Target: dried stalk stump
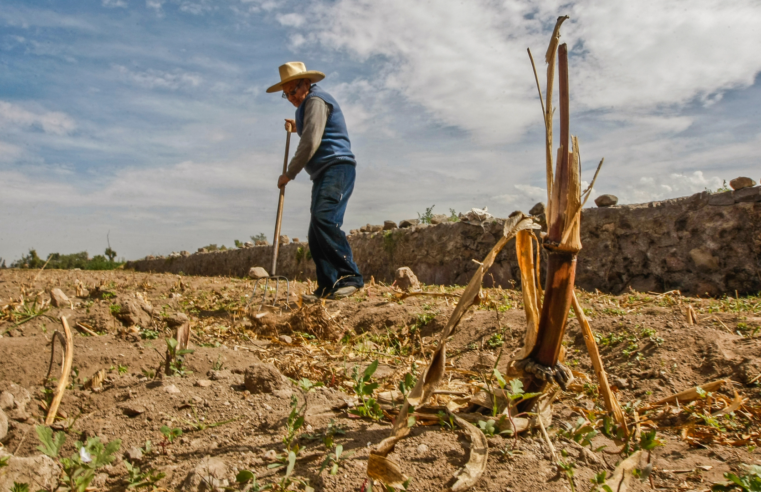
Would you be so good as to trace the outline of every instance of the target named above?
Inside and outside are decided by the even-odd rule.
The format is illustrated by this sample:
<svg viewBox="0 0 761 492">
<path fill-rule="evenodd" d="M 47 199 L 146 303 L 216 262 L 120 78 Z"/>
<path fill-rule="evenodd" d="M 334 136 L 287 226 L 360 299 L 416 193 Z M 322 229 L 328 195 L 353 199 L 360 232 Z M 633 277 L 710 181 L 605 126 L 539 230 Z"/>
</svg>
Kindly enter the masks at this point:
<svg viewBox="0 0 761 492">
<path fill-rule="evenodd" d="M 68 382 L 71 371 L 73 360 L 73 339 L 71 330 L 65 317 L 61 316 L 61 320 L 63 325 L 65 336 L 65 340 L 63 357 L 62 372 L 45 420 L 45 425 L 53 425 L 56 416 L 66 388 L 68 386 Z M 53 351 L 54 349 L 54 339 L 53 341 Z"/>
</svg>

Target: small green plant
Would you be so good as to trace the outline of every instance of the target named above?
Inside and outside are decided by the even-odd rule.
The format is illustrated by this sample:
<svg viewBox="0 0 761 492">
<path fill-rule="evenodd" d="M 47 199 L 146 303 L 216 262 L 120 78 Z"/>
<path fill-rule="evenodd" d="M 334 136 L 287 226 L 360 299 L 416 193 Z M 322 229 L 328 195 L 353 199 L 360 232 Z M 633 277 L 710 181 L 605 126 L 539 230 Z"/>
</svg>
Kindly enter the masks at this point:
<svg viewBox="0 0 761 492">
<path fill-rule="evenodd" d="M 288 465 L 290 456 L 292 453 L 295 459 L 300 450 L 300 446 L 296 441 L 296 435 L 304 424 L 306 407 L 307 403 L 305 398 L 303 405 L 299 405 L 296 395 L 291 395 L 291 409 L 288 417 L 286 421 L 286 432 L 283 437 L 282 440 L 287 454 L 279 456 L 275 463 L 268 465 L 268 468 L 280 468 Z"/>
<path fill-rule="evenodd" d="M 352 378 L 354 382 L 353 390 L 359 399 L 361 404 L 348 412 L 361 417 L 368 417 L 374 420 L 378 420 L 382 419 L 384 415 L 377 401 L 372 397 L 374 390 L 378 387 L 378 383 L 368 383 L 378 366 L 378 361 L 376 358 L 360 375 L 359 370 L 359 366 L 354 366 L 352 374 Z"/>
<path fill-rule="evenodd" d="M 343 446 L 339 443 L 331 454 L 330 450 L 326 455 L 321 465 L 318 475 L 322 473 L 329 465 L 330 467 L 330 475 L 336 475 L 338 472 L 340 466 L 341 460 L 352 455 L 353 453 L 343 455 Z"/>
<path fill-rule="evenodd" d="M 258 241 L 267 241 L 267 237 L 265 233 L 260 232 L 259 234 L 252 236 L 250 236 L 250 239 L 255 242 Z"/>
<path fill-rule="evenodd" d="M 613 492 L 610 486 L 606 485 L 607 474 L 605 470 L 596 474 L 593 478 L 589 480 L 593 483 L 593 487 L 590 492 Z"/>
<path fill-rule="evenodd" d="M 560 472 L 564 474 L 568 481 L 572 492 L 575 492 L 575 486 L 573 478 L 574 478 L 574 473 L 575 463 L 571 462 L 566 463 L 560 460 L 557 464 Z"/>
<path fill-rule="evenodd" d="M 171 428 L 163 424 L 159 429 L 163 437 L 163 441 L 158 444 L 162 449 L 162 454 L 166 454 L 166 450 L 168 446 L 172 444 L 174 440 L 182 435 L 182 429 L 178 428 Z"/>
<path fill-rule="evenodd" d="M 114 305 L 110 305 L 109 310 L 112 315 L 118 315 L 121 311 L 121 306 L 117 304 L 112 304 Z"/>
<path fill-rule="evenodd" d="M 185 367 L 185 355 L 194 353 L 194 350 L 188 349 L 178 349 L 178 343 L 176 339 L 172 338 L 168 338 L 166 341 L 167 347 L 168 375 L 172 375 L 183 376 L 192 374 L 192 371 L 187 371 Z"/>
<path fill-rule="evenodd" d="M 487 345 L 491 348 L 493 349 L 501 347 L 504 343 L 504 341 L 503 337 L 501 333 L 494 333 L 487 341 Z"/>
<path fill-rule="evenodd" d="M 583 446 L 587 446 L 596 452 L 605 447 L 603 446 L 597 449 L 594 448 L 591 440 L 598 434 L 593 425 L 581 417 L 579 417 L 574 427 L 569 424 L 565 424 L 567 429 L 562 429 L 558 432 L 561 436 L 580 444 Z"/>
<path fill-rule="evenodd" d="M 49 427 L 39 425 L 34 428 L 41 444 L 37 449 L 48 456 L 59 461 L 63 470 L 63 490 L 74 492 L 85 492 L 94 477 L 97 469 L 109 464 L 115 459 L 115 454 L 121 446 L 121 440 L 117 439 L 112 441 L 105 445 L 101 443 L 98 437 L 92 437 L 84 444 L 78 441 L 74 444 L 77 451 L 69 458 L 59 458 L 59 452 L 65 441 L 65 434 L 58 432 L 54 435 Z"/>
<path fill-rule="evenodd" d="M 150 487 L 154 491 L 156 488 L 156 483 L 167 475 L 162 472 L 157 472 L 154 468 L 142 473 L 141 469 L 137 466 L 132 464 L 125 460 L 124 463 L 128 472 L 127 483 L 127 489 L 138 489 L 146 487 Z"/>
<path fill-rule="evenodd" d="M 143 339 L 150 340 L 157 339 L 159 336 L 159 332 L 154 330 L 144 329 L 141 332 L 141 338 Z"/>
<path fill-rule="evenodd" d="M 431 224 L 432 219 L 433 215 L 432 211 L 435 206 L 435 204 L 430 207 L 427 207 L 424 214 L 422 214 L 418 213 L 419 219 L 421 223 L 427 224 Z"/>
<path fill-rule="evenodd" d="M 442 428 L 450 431 L 455 429 L 454 417 L 450 414 L 440 410 L 437 414 L 439 420 L 439 424 Z"/>
<path fill-rule="evenodd" d="M 512 429 L 507 429 L 499 432 L 499 427 L 494 419 L 490 419 L 485 421 L 480 419 L 477 423 L 479 427 L 486 437 L 490 438 L 499 435 L 512 435 Z M 502 415 L 499 420 L 500 423 L 504 423 L 506 416 Z"/>
<path fill-rule="evenodd" d="M 14 481 L 13 485 L 10 490 L 10 492 L 29 492 L 29 485 L 25 483 L 19 483 Z"/>
<path fill-rule="evenodd" d="M 321 382 L 313 382 L 307 378 L 303 378 L 298 381 L 297 385 L 299 389 L 306 393 L 317 387 L 321 387 L 325 385 Z"/>
<path fill-rule="evenodd" d="M 116 369 L 118 374 L 121 375 L 127 374 L 129 369 L 127 365 L 124 365 L 118 364 Z"/>
<path fill-rule="evenodd" d="M 755 492 L 761 491 L 761 466 L 757 465 L 744 465 L 747 473 L 739 475 L 728 472 L 724 473 L 724 478 L 730 481 L 729 483 L 721 484 L 716 484 L 712 486 L 711 491 L 732 491 Z"/>
<path fill-rule="evenodd" d="M 151 369 L 142 369 L 142 371 L 141 371 L 144 376 L 149 379 L 153 379 L 155 376 L 155 371 Z"/>
<path fill-rule="evenodd" d="M 248 492 L 259 492 L 265 489 L 258 483 L 256 475 L 252 472 L 248 470 L 241 470 L 236 476 L 236 482 L 242 487 L 247 487 Z M 250 481 L 252 483 L 247 486 Z"/>
<path fill-rule="evenodd" d="M 217 359 L 213 365 L 211 370 L 218 371 L 219 371 L 223 369 L 224 364 L 222 361 L 222 356 L 218 355 Z"/>
<path fill-rule="evenodd" d="M 450 208 L 450 215 L 448 219 L 451 222 L 459 222 L 459 217 L 455 210 L 456 209 Z"/>
<path fill-rule="evenodd" d="M 10 455 L 6 455 L 8 456 L 4 456 L 0 457 L 0 468 L 6 467 L 9 465 Z"/>
</svg>

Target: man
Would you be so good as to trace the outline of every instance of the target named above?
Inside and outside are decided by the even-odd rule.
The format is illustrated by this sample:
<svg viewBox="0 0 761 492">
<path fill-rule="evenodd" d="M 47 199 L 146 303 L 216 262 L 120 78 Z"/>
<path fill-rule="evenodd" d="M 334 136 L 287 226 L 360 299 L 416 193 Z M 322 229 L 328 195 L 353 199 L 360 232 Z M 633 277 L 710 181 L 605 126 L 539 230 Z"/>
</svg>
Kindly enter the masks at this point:
<svg viewBox="0 0 761 492">
<path fill-rule="evenodd" d="M 308 71 L 302 62 L 289 62 L 279 67 L 281 81 L 267 89 L 268 93 L 283 91 L 282 97 L 287 99 L 297 108 L 295 119 L 286 119 L 285 127 L 287 131 L 299 133 L 300 142 L 285 174 L 278 178 L 278 187 L 282 188 L 304 168 L 312 181 L 311 216 L 308 238 L 311 255 L 315 263 L 318 285 L 313 295 L 302 295 L 304 300 L 313 302 L 319 298 L 340 299 L 351 295 L 364 285 L 362 276 L 353 260 L 350 246 L 341 228 L 346 208 L 354 187 L 356 160 L 352 152 L 346 124 L 340 107 L 333 97 L 315 84 L 326 76 L 319 71 Z"/>
</svg>

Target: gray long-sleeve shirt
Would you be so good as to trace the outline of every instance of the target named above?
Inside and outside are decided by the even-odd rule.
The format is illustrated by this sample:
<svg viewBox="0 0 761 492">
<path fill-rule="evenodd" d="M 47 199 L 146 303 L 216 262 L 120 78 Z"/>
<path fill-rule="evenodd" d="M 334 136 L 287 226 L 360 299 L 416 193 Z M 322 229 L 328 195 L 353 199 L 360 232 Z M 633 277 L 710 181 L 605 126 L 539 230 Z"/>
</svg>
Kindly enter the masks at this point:
<svg viewBox="0 0 761 492">
<path fill-rule="evenodd" d="M 287 169 L 286 174 L 291 180 L 302 170 L 313 156 L 320 146 L 327 122 L 329 114 L 329 107 L 323 100 L 318 97 L 311 97 L 306 102 L 304 118 L 304 125 L 299 143 L 296 151 Z"/>
</svg>

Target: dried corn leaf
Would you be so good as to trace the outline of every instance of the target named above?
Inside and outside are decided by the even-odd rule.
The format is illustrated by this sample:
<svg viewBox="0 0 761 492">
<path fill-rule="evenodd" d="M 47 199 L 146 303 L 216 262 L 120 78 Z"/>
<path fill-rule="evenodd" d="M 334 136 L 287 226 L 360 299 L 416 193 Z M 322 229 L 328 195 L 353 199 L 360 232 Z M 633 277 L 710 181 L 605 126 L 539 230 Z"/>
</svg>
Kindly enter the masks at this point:
<svg viewBox="0 0 761 492">
<path fill-rule="evenodd" d="M 86 389 L 97 390 L 101 388 L 106 375 L 106 369 L 101 369 L 95 373 L 89 380 L 87 380 L 84 386 Z"/>
<path fill-rule="evenodd" d="M 468 490 L 479 480 L 486 468 L 488 456 L 488 444 L 485 436 L 480 430 L 463 419 L 454 414 L 450 413 L 456 423 L 469 435 L 471 442 L 469 461 L 453 475 L 458 479 L 447 491 L 456 492 L 460 492 Z"/>
<path fill-rule="evenodd" d="M 605 484 L 609 486 L 613 490 L 617 492 L 626 492 L 629 488 L 634 477 L 633 469 L 642 469 L 647 466 L 647 454 L 641 451 L 637 451 L 628 458 L 620 463 L 615 469 L 611 478 L 607 480 Z"/>
<path fill-rule="evenodd" d="M 521 275 L 521 289 L 523 297 L 524 308 L 527 321 L 527 326 L 523 349 L 516 359 L 523 359 L 533 350 L 537 337 L 540 317 L 538 305 L 538 293 L 536 288 L 536 284 L 533 254 L 532 231 L 528 230 L 518 232 L 516 236 L 516 252 L 519 264 Z"/>
<path fill-rule="evenodd" d="M 721 379 L 716 381 L 710 382 L 703 385 L 694 387 L 689 389 L 657 401 L 647 406 L 647 408 L 650 408 L 668 403 L 673 403 L 677 401 L 681 403 L 692 401 L 701 398 L 697 388 L 699 388 L 704 392 L 714 391 L 716 390 L 725 384 L 731 381 L 727 379 Z"/>
<path fill-rule="evenodd" d="M 733 389 L 734 393 L 734 397 L 732 403 L 723 409 L 713 413 L 712 416 L 716 417 L 717 416 L 729 414 L 737 410 L 741 407 L 742 403 L 742 397 L 737 391 Z"/>
<path fill-rule="evenodd" d="M 391 487 L 402 487 L 407 478 L 402 472 L 398 464 L 384 456 L 371 451 L 368 457 L 367 475 L 371 478 L 378 480 Z"/>
</svg>

